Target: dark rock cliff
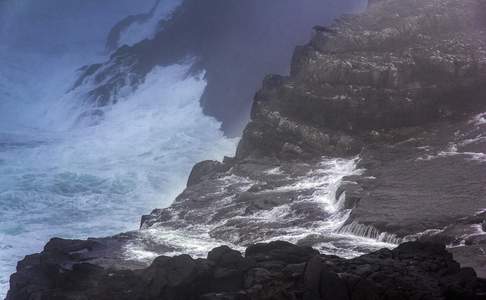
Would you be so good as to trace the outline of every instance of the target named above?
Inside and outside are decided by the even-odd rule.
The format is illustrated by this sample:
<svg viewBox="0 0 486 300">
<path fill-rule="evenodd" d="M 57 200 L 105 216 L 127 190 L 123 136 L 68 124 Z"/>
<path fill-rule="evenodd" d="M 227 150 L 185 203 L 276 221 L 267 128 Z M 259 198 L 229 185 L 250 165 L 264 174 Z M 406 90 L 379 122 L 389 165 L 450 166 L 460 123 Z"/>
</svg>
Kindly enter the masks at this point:
<svg viewBox="0 0 486 300">
<path fill-rule="evenodd" d="M 486 118 L 485 114 L 486 52 L 486 2 L 482 0 L 384 0 L 372 2 L 365 13 L 340 18 L 330 27 L 316 26 L 312 40 L 295 51 L 289 76 L 267 76 L 261 90 L 256 94 L 249 123 L 244 132 L 235 157 L 219 162 L 203 162 L 195 166 L 184 191 L 169 208 L 156 210 L 143 218 L 140 230 L 108 238 L 83 241 L 51 240 L 42 253 L 26 257 L 12 276 L 8 299 L 370 299 L 485 299 L 485 281 L 476 277 L 486 277 L 486 220 Z M 188 256 L 158 257 L 152 262 L 141 262 L 128 255 L 130 247 L 159 255 L 182 251 L 178 245 L 160 241 L 166 232 L 193 233 L 238 247 L 248 247 L 244 256 L 226 247 L 214 249 L 206 259 L 194 259 Z M 399 246 L 393 250 L 378 250 L 363 242 L 360 238 Z M 356 256 L 351 260 L 320 254 L 310 246 L 322 252 Z M 283 242 L 259 243 L 279 239 L 293 241 L 297 246 Z M 371 252 L 357 258 L 356 253 Z"/>
<path fill-rule="evenodd" d="M 418 1 L 381 1 L 371 6 L 365 14 L 341 18 L 334 26 L 325 30 L 317 29 L 314 37 L 308 45 L 296 48 L 289 77 L 272 76 L 267 78 L 263 89 L 258 92 L 252 110 L 252 120 L 246 129 L 238 151 L 238 157 L 243 158 L 255 153 L 262 155 L 278 155 L 282 145 L 290 144 L 310 155 L 334 154 L 338 156 L 357 154 L 361 151 L 363 143 L 369 144 L 379 139 L 390 142 L 406 139 L 407 135 L 402 129 L 396 133 L 392 130 L 428 124 L 434 121 L 463 119 L 475 112 L 482 112 L 484 108 L 484 84 L 486 77 L 484 27 L 479 24 L 485 17 L 480 1 L 440 1 L 433 3 Z"/>
</svg>

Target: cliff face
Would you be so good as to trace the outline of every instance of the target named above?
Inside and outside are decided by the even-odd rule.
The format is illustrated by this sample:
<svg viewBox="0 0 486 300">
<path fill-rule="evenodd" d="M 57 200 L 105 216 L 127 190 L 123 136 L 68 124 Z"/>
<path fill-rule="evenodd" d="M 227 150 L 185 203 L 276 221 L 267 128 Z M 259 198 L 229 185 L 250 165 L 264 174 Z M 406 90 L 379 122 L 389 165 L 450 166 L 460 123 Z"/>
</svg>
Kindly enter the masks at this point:
<svg viewBox="0 0 486 300">
<path fill-rule="evenodd" d="M 142 218 L 141 230 L 109 238 L 84 241 L 51 241 L 42 253 L 28 257 L 19 264 L 18 271 L 12 278 L 9 299 L 27 299 L 34 295 L 51 299 L 126 299 L 322 299 L 483 299 L 485 284 L 475 275 L 486 276 L 485 236 L 486 202 L 486 120 L 485 116 L 486 50 L 486 2 L 481 0 L 384 0 L 372 2 L 366 13 L 339 18 L 332 27 L 316 26 L 312 41 L 294 52 L 290 76 L 268 76 L 254 100 L 252 119 L 245 130 L 235 157 L 219 162 L 205 161 L 194 167 L 186 189 L 169 208 L 156 210 Z M 238 253 L 225 248 L 216 249 L 204 260 L 193 260 L 186 256 L 158 258 L 149 266 L 129 256 L 130 249 L 158 254 L 179 252 L 181 248 L 165 236 L 172 232 L 215 240 L 239 247 L 261 242 L 282 239 L 297 243 L 298 247 L 281 242 L 249 247 L 244 258 Z M 317 255 L 308 245 L 324 252 L 352 256 L 384 246 L 392 246 L 408 240 L 423 240 L 405 244 L 392 251 L 384 250 L 349 260 Z M 475 268 L 460 269 L 443 247 L 426 242 L 445 243 L 461 265 Z"/>
<path fill-rule="evenodd" d="M 365 14 L 341 18 L 335 25 L 329 28 L 316 28 L 315 36 L 308 45 L 297 48 L 293 59 L 290 77 L 271 77 L 266 80 L 264 87 L 256 96 L 252 112 L 252 122 L 247 126 L 237 157 L 244 158 L 254 153 L 258 155 L 278 155 L 282 144 L 289 143 L 301 149 L 303 153 L 318 155 L 333 153 L 339 156 L 359 153 L 364 145 L 386 137 L 396 140 L 404 139 L 406 135 L 392 130 L 428 124 L 435 121 L 465 118 L 468 113 L 481 111 L 484 106 L 484 81 L 486 77 L 484 27 L 480 25 L 485 13 L 479 1 L 462 2 L 452 1 L 439 1 L 435 3 L 383 1 L 372 5 Z M 297 129 L 292 123 L 307 126 L 305 130 Z"/>
<path fill-rule="evenodd" d="M 247 128 L 238 152 L 240 158 L 262 155 L 274 155 L 284 159 L 290 150 L 294 156 L 312 156 L 324 153 L 337 155 L 360 154 L 359 168 L 366 169 L 361 175 L 343 179 L 355 206 L 347 223 L 339 232 L 398 241 L 418 238 L 439 240 L 457 246 L 451 249 L 464 264 L 475 266 L 482 276 L 486 275 L 485 258 L 480 249 L 485 245 L 480 225 L 484 218 L 486 175 L 483 113 L 484 109 L 485 55 L 485 1 L 379 1 L 373 3 L 366 14 L 341 19 L 331 28 L 320 28 L 308 46 L 299 47 L 294 56 L 291 76 L 287 78 L 270 78 L 265 87 L 257 96 L 253 110 L 253 120 Z M 305 124 L 305 126 L 289 126 L 289 124 Z"/>
<path fill-rule="evenodd" d="M 339 210 L 352 209 L 349 219 L 337 231 L 395 243 L 416 239 L 434 239 L 457 247 L 451 249 L 462 263 L 473 266 L 484 276 L 486 261 L 480 250 L 484 242 L 484 232 L 479 228 L 484 218 L 486 177 L 484 123 L 486 69 L 485 18 L 484 1 L 381 1 L 372 5 L 365 14 L 340 18 L 331 28 L 316 27 L 314 37 L 308 45 L 296 48 L 290 77 L 268 76 L 255 98 L 251 121 L 246 128 L 235 158 L 222 164 L 204 163 L 194 168 L 192 183 L 168 210 L 157 211 L 144 218 L 143 226 L 149 227 L 156 223 L 174 227 L 174 216 L 178 216 L 176 226 L 192 226 L 196 224 L 211 224 L 210 235 L 236 244 L 256 242 L 263 236 L 270 238 L 282 237 L 281 230 L 295 226 L 295 217 L 307 228 L 315 227 L 330 212 L 315 203 L 312 196 L 324 187 L 312 184 L 306 188 L 284 188 L 297 185 L 327 163 L 319 158 L 324 155 L 341 157 L 360 156 L 355 169 L 350 168 L 341 180 L 341 187 L 327 200 Z M 277 220 L 259 220 L 254 213 L 282 208 L 290 209 L 290 213 L 281 213 Z M 233 184 L 220 179 L 231 175 L 241 179 Z M 275 166 L 280 166 L 279 173 L 270 172 Z M 228 196 L 236 199 L 228 204 Z M 314 245 L 323 237 L 314 238 Z M 243 212 L 245 217 L 234 219 Z M 303 236 L 300 242 L 309 242 Z"/>
<path fill-rule="evenodd" d="M 282 159 L 317 156 L 322 154 L 342 156 L 360 154 L 358 167 L 365 170 L 362 175 L 344 178 L 345 185 L 355 206 L 350 218 L 340 232 L 396 241 L 420 238 L 433 238 L 458 246 L 466 240 L 468 247 L 459 246 L 451 249 L 464 264 L 475 265 L 484 277 L 485 260 L 480 245 L 484 245 L 480 224 L 484 218 L 486 175 L 483 113 L 486 77 L 484 21 L 486 17 L 483 1 L 379 1 L 371 4 L 366 14 L 342 18 L 331 28 L 317 28 L 315 36 L 308 45 L 296 48 L 290 77 L 269 77 L 256 98 L 252 113 L 252 120 L 246 129 L 237 154 L 238 159 L 263 156 L 274 156 Z"/>
</svg>

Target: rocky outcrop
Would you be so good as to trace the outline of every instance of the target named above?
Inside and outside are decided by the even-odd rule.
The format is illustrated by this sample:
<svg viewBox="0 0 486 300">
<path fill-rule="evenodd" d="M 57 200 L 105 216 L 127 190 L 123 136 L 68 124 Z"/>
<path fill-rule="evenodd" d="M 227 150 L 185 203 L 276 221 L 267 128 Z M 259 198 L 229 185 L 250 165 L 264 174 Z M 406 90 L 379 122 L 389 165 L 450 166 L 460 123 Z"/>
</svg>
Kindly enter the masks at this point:
<svg viewBox="0 0 486 300">
<path fill-rule="evenodd" d="M 484 109 L 484 83 L 486 79 L 486 62 L 484 32 L 485 27 L 479 24 L 486 14 L 480 7 L 481 1 L 448 1 L 427 2 L 419 1 L 383 1 L 371 6 L 367 13 L 341 18 L 328 31 L 318 30 L 309 45 L 296 48 L 289 77 L 268 77 L 255 99 L 252 112 L 252 120 L 246 129 L 238 153 L 240 157 L 247 157 L 253 153 L 283 157 L 279 151 L 284 146 L 298 149 L 302 152 L 315 155 L 332 154 L 340 156 L 359 153 L 363 142 L 370 143 L 380 131 L 423 125 L 435 121 L 461 118 Z M 405 138 L 407 134 L 395 136 L 396 141 Z"/>
<path fill-rule="evenodd" d="M 66 264 L 66 257 L 75 260 L 80 251 L 91 252 L 93 245 L 88 241 L 71 241 L 51 240 L 42 253 L 28 257 L 19 263 L 17 272 L 11 279 L 12 288 L 6 300 L 39 299 L 160 299 L 170 300 L 201 299 L 296 299 L 315 300 L 422 299 L 483 299 L 486 295 L 486 281 L 477 278 L 472 268 L 460 268 L 443 246 L 425 243 L 406 243 L 393 250 L 383 250 L 350 260 L 322 255 L 312 248 L 296 246 L 285 242 L 274 242 L 267 244 L 257 244 L 247 248 L 244 255 L 225 246 L 215 248 L 209 252 L 206 259 L 194 259 L 186 255 L 171 257 L 158 256 L 148 268 L 133 270 L 106 269 L 77 259 L 77 264 Z"/>
<path fill-rule="evenodd" d="M 486 257 L 480 250 L 484 245 L 484 232 L 480 230 L 486 206 L 485 191 L 486 158 L 484 83 L 486 79 L 486 42 L 484 38 L 486 13 L 482 0 L 407 1 L 379 1 L 372 4 L 366 13 L 341 18 L 331 27 L 316 27 L 314 37 L 310 43 L 295 50 L 290 76 L 268 76 L 255 98 L 251 121 L 246 128 L 234 160 L 228 166 L 227 171 L 209 176 L 202 186 L 191 186 L 180 196 L 169 210 L 171 214 L 156 211 L 146 218 L 149 227 L 154 223 L 169 225 L 175 219 L 192 224 L 215 224 L 209 229 L 212 236 L 238 244 L 247 241 L 257 242 L 257 236 L 276 237 L 282 228 L 295 226 L 291 220 L 296 217 L 309 229 L 330 213 L 312 201 L 304 205 L 295 199 L 313 199 L 317 188 L 284 190 L 285 185 L 297 185 L 307 169 L 309 175 L 319 168 L 320 156 L 349 157 L 359 154 L 358 174 L 340 179 L 342 184 L 327 201 L 342 210 L 352 210 L 349 219 L 336 231 L 392 243 L 418 239 L 438 239 L 449 245 L 461 263 L 474 267 L 482 276 L 486 276 Z M 247 217 L 235 219 L 228 223 L 216 224 L 223 219 L 265 211 L 290 208 L 290 212 L 280 214 L 278 220 L 249 222 Z M 255 188 L 223 183 L 221 179 L 231 175 L 250 179 Z M 218 187 L 222 193 L 196 200 L 199 196 L 208 194 L 208 186 Z M 324 241 L 324 237 L 309 236 L 295 241 L 301 243 Z M 272 166 L 282 165 L 283 177 L 271 173 Z M 209 206 L 208 212 L 200 208 Z M 187 209 L 198 213 L 186 213 Z"/>
<path fill-rule="evenodd" d="M 296 49 L 289 76 L 267 76 L 261 90 L 256 94 L 250 121 L 244 132 L 235 157 L 219 162 L 206 161 L 194 166 L 186 188 L 168 208 L 158 209 L 143 217 L 140 230 L 104 239 L 91 239 L 87 241 L 51 241 L 43 252 L 26 258 L 13 276 L 9 300 L 47 297 L 63 299 L 299 299 L 484 299 L 484 281 L 475 276 L 486 277 L 486 233 L 484 229 L 486 202 L 486 144 L 485 89 L 486 75 L 485 2 L 481 0 L 374 0 L 365 14 L 341 17 L 331 27 L 317 26 L 311 42 Z M 181 239 L 195 247 L 188 249 L 200 256 L 212 242 L 248 248 L 245 256 L 225 247 L 212 250 L 206 259 L 194 259 L 188 256 L 165 257 L 143 260 L 134 257 L 134 253 L 150 257 L 183 252 L 189 248 L 179 243 Z M 309 245 L 320 252 L 355 258 L 350 260 L 317 254 Z M 153 45 L 146 42 L 137 46 L 146 54 Z M 259 244 L 284 239 L 299 246 L 283 243 Z M 113 56 L 134 51 L 128 47 Z M 465 268 L 461 269 L 451 255 Z"/>
</svg>

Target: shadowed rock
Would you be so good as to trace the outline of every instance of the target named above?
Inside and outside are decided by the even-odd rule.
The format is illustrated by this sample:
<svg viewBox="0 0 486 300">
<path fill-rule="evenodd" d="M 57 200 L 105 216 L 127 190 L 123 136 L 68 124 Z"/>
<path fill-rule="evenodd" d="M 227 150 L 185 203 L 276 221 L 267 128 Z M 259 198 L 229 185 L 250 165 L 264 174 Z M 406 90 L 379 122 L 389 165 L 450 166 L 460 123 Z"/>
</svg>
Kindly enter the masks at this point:
<svg viewBox="0 0 486 300">
<path fill-rule="evenodd" d="M 461 269 L 442 245 L 423 243 L 407 243 L 392 251 L 383 250 L 351 260 L 320 255 L 317 251 L 283 242 L 255 245 L 247 248 L 245 258 L 238 252 L 226 247 L 220 247 L 212 250 L 206 259 L 194 259 L 186 255 L 171 257 L 158 257 L 146 269 L 126 270 L 105 269 L 94 264 L 74 259 L 69 262 L 71 266 L 67 268 L 62 253 L 85 247 L 82 242 L 56 240 L 34 259 L 28 257 L 21 262 L 17 272 L 11 279 L 11 289 L 6 300 L 49 299 L 166 299 L 178 300 L 201 299 L 291 299 L 314 300 L 431 299 L 469 299 L 474 300 L 484 299 L 486 291 L 486 282 L 477 278 L 473 270 L 469 268 Z"/>
</svg>

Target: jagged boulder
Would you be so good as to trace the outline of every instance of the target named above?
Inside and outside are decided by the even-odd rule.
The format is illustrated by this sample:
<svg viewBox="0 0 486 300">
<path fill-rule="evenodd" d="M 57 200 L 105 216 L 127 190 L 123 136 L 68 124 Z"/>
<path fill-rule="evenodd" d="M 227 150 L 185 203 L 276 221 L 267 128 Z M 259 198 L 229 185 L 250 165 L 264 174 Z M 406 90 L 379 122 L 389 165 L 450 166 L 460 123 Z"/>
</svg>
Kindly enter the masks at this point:
<svg viewBox="0 0 486 300">
<path fill-rule="evenodd" d="M 186 255 L 171 257 L 159 256 L 146 269 L 120 270 L 105 268 L 73 258 L 66 261 L 61 254 L 79 248 L 82 242 L 76 241 L 57 240 L 37 256 L 41 258 L 52 257 L 49 262 L 28 256 L 11 279 L 11 288 L 6 300 L 55 299 L 141 299 L 147 300 L 164 299 L 182 300 L 203 299 L 238 299 L 267 300 L 276 299 L 329 300 L 370 300 L 421 299 L 442 300 L 465 299 L 480 300 L 486 295 L 486 281 L 478 279 L 471 268 L 461 269 L 444 247 L 440 245 L 414 242 L 405 244 L 392 251 L 384 250 L 354 259 L 347 260 L 333 256 L 323 256 L 311 248 L 297 246 L 284 242 L 254 245 L 247 248 L 245 258 L 240 253 L 225 246 L 213 249 L 206 259 L 194 259 Z M 66 268 L 67 261 L 71 267 Z"/>
</svg>

